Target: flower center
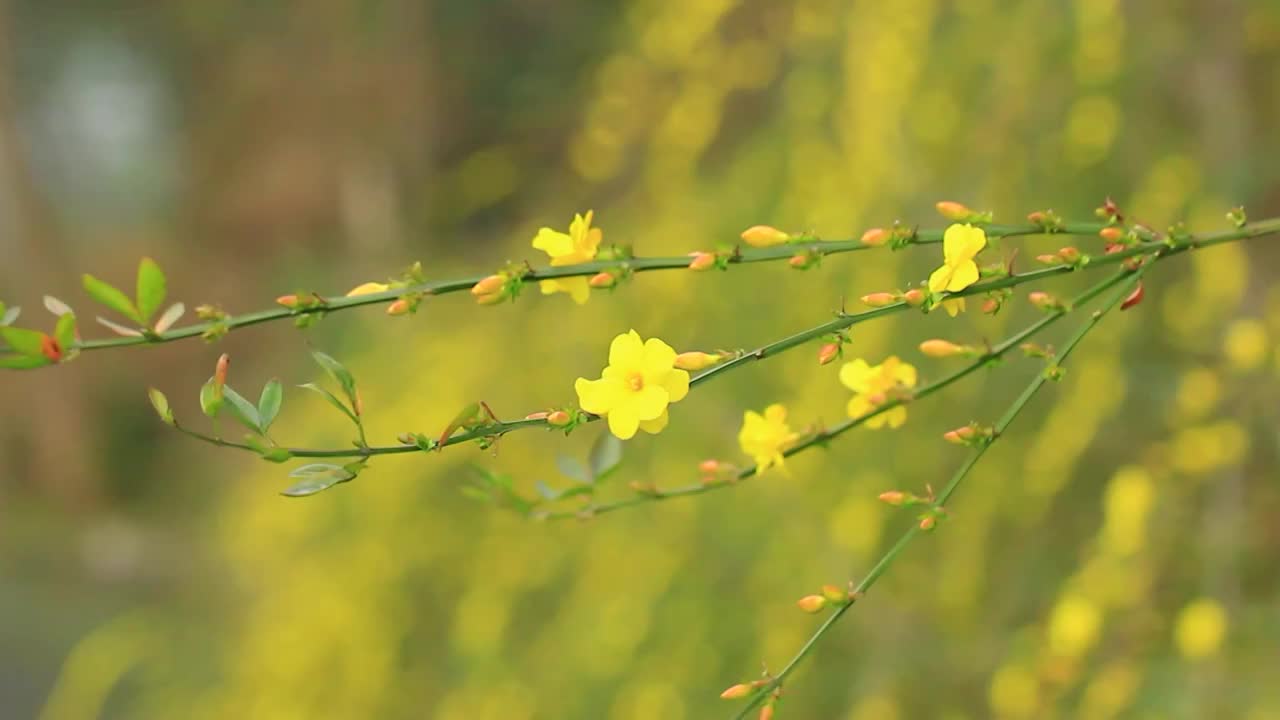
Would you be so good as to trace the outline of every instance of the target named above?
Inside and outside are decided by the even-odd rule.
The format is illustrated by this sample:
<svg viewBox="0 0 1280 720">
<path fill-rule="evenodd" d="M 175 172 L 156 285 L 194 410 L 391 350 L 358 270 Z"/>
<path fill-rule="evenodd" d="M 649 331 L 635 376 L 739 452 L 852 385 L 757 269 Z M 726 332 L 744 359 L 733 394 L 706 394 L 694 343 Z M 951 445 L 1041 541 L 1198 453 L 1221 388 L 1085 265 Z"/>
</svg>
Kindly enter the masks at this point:
<svg viewBox="0 0 1280 720">
<path fill-rule="evenodd" d="M 632 372 L 627 375 L 626 380 L 627 385 L 632 391 L 639 392 L 644 388 L 644 379 L 642 373 L 638 372 Z"/>
</svg>

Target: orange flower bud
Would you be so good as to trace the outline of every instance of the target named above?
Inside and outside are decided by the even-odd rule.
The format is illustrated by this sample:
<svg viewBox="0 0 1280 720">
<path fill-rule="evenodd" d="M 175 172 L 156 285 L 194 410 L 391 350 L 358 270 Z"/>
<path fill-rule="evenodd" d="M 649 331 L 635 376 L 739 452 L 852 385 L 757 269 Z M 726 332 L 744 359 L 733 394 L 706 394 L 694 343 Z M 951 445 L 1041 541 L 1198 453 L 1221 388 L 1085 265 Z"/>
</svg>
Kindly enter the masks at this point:
<svg viewBox="0 0 1280 720">
<path fill-rule="evenodd" d="M 828 364 L 840 356 L 841 352 L 841 343 L 830 342 L 823 345 L 820 349 L 818 355 L 818 361 L 820 365 L 824 365 Z"/>
<path fill-rule="evenodd" d="M 1061 303 L 1053 296 L 1045 292 L 1039 291 L 1034 291 L 1028 294 L 1028 300 L 1035 306 L 1043 310 L 1047 310 L 1058 309 L 1062 307 Z"/>
<path fill-rule="evenodd" d="M 994 298 L 987 298 L 981 306 L 981 312 L 988 314 L 995 314 L 1001 307 L 1000 301 Z"/>
<path fill-rule="evenodd" d="M 919 526 L 922 531 L 931 531 L 936 525 L 936 518 L 932 515 L 927 515 L 920 519 Z"/>
<path fill-rule="evenodd" d="M 872 307 L 882 307 L 890 305 L 898 301 L 898 296 L 892 293 L 884 292 L 878 292 L 862 296 L 860 299 L 865 304 Z"/>
<path fill-rule="evenodd" d="M 601 272 L 591 277 L 588 282 L 591 287 L 600 289 L 612 287 L 616 284 L 616 278 L 612 273 L 606 272 Z"/>
<path fill-rule="evenodd" d="M 1051 265 L 1055 265 L 1062 262 L 1062 258 L 1054 254 L 1041 254 L 1036 256 L 1036 260 L 1042 264 Z"/>
<path fill-rule="evenodd" d="M 708 459 L 699 463 L 698 467 L 699 471 L 705 474 L 717 474 L 721 468 L 721 463 L 715 459 Z"/>
<path fill-rule="evenodd" d="M 959 345 L 942 339 L 933 339 L 922 342 L 919 346 L 919 350 L 928 357 L 941 358 L 952 357 L 958 355 L 968 354 L 970 350 L 968 347 Z"/>
<path fill-rule="evenodd" d="M 951 201 L 942 201 L 935 204 L 935 207 L 942 216 L 953 221 L 962 222 L 971 218 L 974 214 L 972 210 L 966 206 L 960 203 Z"/>
<path fill-rule="evenodd" d="M 1081 256 L 1079 249 L 1071 246 L 1067 246 L 1060 249 L 1057 254 L 1062 260 L 1068 263 L 1074 263 L 1080 260 Z"/>
<path fill-rule="evenodd" d="M 896 490 L 882 492 L 878 497 L 878 499 L 892 506 L 899 506 L 903 505 L 907 498 L 904 492 Z"/>
<path fill-rule="evenodd" d="M 224 353 L 219 358 L 216 363 L 214 376 L 216 385 L 220 386 L 225 385 L 228 373 L 230 360 L 228 354 Z"/>
<path fill-rule="evenodd" d="M 883 228 L 873 228 L 864 232 L 859 241 L 864 245 L 875 247 L 879 247 L 888 243 L 892 239 L 892 234 L 887 230 Z"/>
<path fill-rule="evenodd" d="M 773 720 L 775 705 L 771 702 L 761 707 L 757 720 Z"/>
<path fill-rule="evenodd" d="M 42 355 L 52 362 L 57 362 L 62 358 L 63 352 L 62 348 L 55 338 L 47 334 L 42 334 L 41 339 L 41 351 Z"/>
<path fill-rule="evenodd" d="M 795 269 L 801 270 L 806 269 L 813 264 L 813 260 L 812 256 L 806 253 L 803 253 L 792 256 L 788 261 L 789 266 Z"/>
<path fill-rule="evenodd" d="M 1042 211 L 1033 211 L 1027 215 L 1028 222 L 1037 225 L 1043 225 L 1047 219 L 1047 215 Z"/>
<path fill-rule="evenodd" d="M 393 316 L 403 315 L 409 312 L 411 308 L 411 304 L 406 298 L 400 298 L 389 304 L 386 310 L 386 314 Z"/>
<path fill-rule="evenodd" d="M 850 599 L 850 593 L 845 589 L 835 585 L 828 584 L 822 586 L 822 594 L 829 602 L 842 604 L 847 603 Z"/>
<path fill-rule="evenodd" d="M 1103 227 L 1099 232 L 1099 236 L 1108 242 L 1119 242 L 1124 236 L 1124 232 L 1120 227 L 1114 226 Z"/>
<path fill-rule="evenodd" d="M 280 305 L 292 309 L 298 307 L 298 297 L 294 294 L 288 294 L 276 298 L 275 302 Z"/>
<path fill-rule="evenodd" d="M 697 271 L 704 271 L 710 269 L 716 265 L 717 258 L 715 254 L 700 251 L 688 254 L 693 258 L 688 267 L 692 270 Z"/>
<path fill-rule="evenodd" d="M 547 411 L 541 411 L 537 412 L 531 413 L 525 416 L 525 420 L 543 420 L 547 419 L 550 413 Z"/>
<path fill-rule="evenodd" d="M 1125 250 L 1126 248 L 1122 243 L 1107 243 L 1104 250 L 1104 254 L 1113 254 Z"/>
<path fill-rule="evenodd" d="M 806 613 L 817 613 L 824 609 L 828 603 L 827 599 L 820 595 L 808 595 L 797 601 L 797 606 Z"/>
<path fill-rule="evenodd" d="M 471 294 L 479 299 L 498 294 L 504 289 L 507 281 L 506 275 L 502 273 L 487 276 L 476 283 L 471 289 Z"/>
<path fill-rule="evenodd" d="M 560 410 L 550 411 L 546 417 L 547 424 L 556 427 L 562 427 L 566 426 L 570 423 L 572 418 L 566 411 Z"/>
<path fill-rule="evenodd" d="M 787 233 L 767 225 L 757 225 L 749 228 L 741 233 L 742 240 L 753 247 L 768 247 L 784 243 L 790 240 L 791 236 Z"/>
<path fill-rule="evenodd" d="M 1140 280 L 1138 284 L 1135 288 L 1122 302 L 1120 308 L 1122 311 L 1130 308 L 1138 304 L 1143 300 L 1145 293 L 1143 285 Z"/>
<path fill-rule="evenodd" d="M 902 300 L 912 307 L 919 307 L 923 305 L 927 297 L 923 290 L 917 288 L 906 291 L 902 296 Z"/>
<path fill-rule="evenodd" d="M 717 364 L 722 360 L 722 356 L 710 354 L 698 351 L 692 351 L 683 353 L 677 355 L 674 362 L 674 367 L 688 371 L 695 371 L 704 369 Z"/>
<path fill-rule="evenodd" d="M 976 430 L 971 426 L 964 426 L 944 433 L 943 438 L 949 442 L 960 445 L 968 444 L 976 435 Z"/>
<path fill-rule="evenodd" d="M 753 691 L 753 685 L 746 683 L 739 683 L 728 688 L 719 695 L 723 699 L 730 700 L 739 699 L 747 696 Z"/>
<path fill-rule="evenodd" d="M 506 299 L 502 293 L 493 293 L 493 294 L 478 296 L 476 299 L 477 304 L 485 306 L 496 304 L 503 302 Z"/>
</svg>

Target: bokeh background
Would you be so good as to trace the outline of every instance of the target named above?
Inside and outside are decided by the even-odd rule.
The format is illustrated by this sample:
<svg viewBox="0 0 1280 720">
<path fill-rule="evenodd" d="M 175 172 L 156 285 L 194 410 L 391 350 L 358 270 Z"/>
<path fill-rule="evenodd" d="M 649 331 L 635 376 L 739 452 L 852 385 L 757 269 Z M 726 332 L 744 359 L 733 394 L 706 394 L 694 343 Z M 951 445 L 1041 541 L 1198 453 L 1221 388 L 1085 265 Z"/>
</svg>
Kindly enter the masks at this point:
<svg viewBox="0 0 1280 720">
<path fill-rule="evenodd" d="M 8 0 L 0 5 L 0 296 L 33 323 L 48 292 L 91 314 L 77 278 L 87 271 L 129 287 L 139 256 L 152 255 L 170 272 L 170 298 L 249 312 L 298 287 L 336 294 L 421 260 L 430 278 L 470 275 L 541 255 L 528 246 L 538 226 L 566 227 L 573 213 L 593 208 L 607 240 L 660 256 L 708 248 L 759 221 L 839 239 L 897 219 L 935 227 L 934 200 L 957 199 L 1009 221 L 1046 206 L 1084 220 L 1108 193 L 1145 223 L 1220 230 L 1227 208 L 1243 203 L 1254 217 L 1280 214 L 1280 5 L 1268 0 L 1015 2 L 899 0 L 410 2 L 397 0 L 157 1 Z M 912 518 L 875 501 L 879 491 L 941 482 L 964 456 L 938 435 L 971 420 L 992 420 L 1038 366 L 1019 360 L 914 406 L 903 430 L 857 432 L 742 487 L 577 522 L 537 524 L 462 495 L 471 464 L 508 474 L 528 494 L 538 479 L 561 485 L 555 455 L 585 453 L 599 427 L 573 434 L 513 433 L 492 454 L 470 447 L 378 460 L 358 481 L 304 501 L 281 498 L 288 468 L 195 443 L 158 423 L 144 398 L 149 384 L 167 391 L 181 417 L 199 425 L 196 393 L 221 351 L 234 356 L 231 383 L 249 394 L 272 376 L 293 384 L 319 379 L 306 351 L 317 346 L 344 360 L 361 383 L 372 435 L 386 443 L 405 430 L 436 434 L 463 404 L 482 397 L 507 418 L 573 400 L 572 379 L 600 371 L 611 337 L 631 327 L 684 349 L 753 347 L 820 322 L 846 297 L 920 280 L 937 261 L 935 249 L 833 256 L 813 273 L 760 264 L 721 274 L 649 273 L 578 308 L 564 294 L 482 309 L 463 294 L 429 300 L 415 317 L 390 319 L 375 309 L 336 314 L 305 333 L 281 323 L 238 331 L 214 347 L 194 342 L 88 354 L 63 368 L 0 375 L 0 712 L 4 718 L 196 718 L 685 719 L 730 716 L 719 690 L 784 662 L 817 625 L 793 603 L 822 584 L 857 578 Z M 1146 303 L 1106 321 L 976 471 L 940 532 L 917 543 L 792 678 L 780 718 L 1280 718 L 1280 486 L 1276 482 L 1280 254 L 1267 239 L 1182 257 L 1151 273 Z M 600 493 L 626 498 L 629 483 L 686 484 L 707 456 L 742 462 L 734 439 L 744 410 L 784 401 L 796 426 L 841 419 L 847 394 L 812 346 L 734 372 L 692 392 L 663 434 L 627 443 L 625 464 Z M 933 379 L 955 367 L 913 350 L 927 336 L 997 340 L 1035 315 L 1021 302 L 999 316 L 904 315 L 857 327 L 849 353 L 876 362 L 896 352 Z M 275 435 L 292 445 L 346 445 L 350 429 L 319 400 L 289 389 Z M 1090 280 L 1070 276 L 1044 288 L 1066 295 Z M 1057 247 L 1044 238 L 1022 241 L 1024 257 Z"/>
</svg>

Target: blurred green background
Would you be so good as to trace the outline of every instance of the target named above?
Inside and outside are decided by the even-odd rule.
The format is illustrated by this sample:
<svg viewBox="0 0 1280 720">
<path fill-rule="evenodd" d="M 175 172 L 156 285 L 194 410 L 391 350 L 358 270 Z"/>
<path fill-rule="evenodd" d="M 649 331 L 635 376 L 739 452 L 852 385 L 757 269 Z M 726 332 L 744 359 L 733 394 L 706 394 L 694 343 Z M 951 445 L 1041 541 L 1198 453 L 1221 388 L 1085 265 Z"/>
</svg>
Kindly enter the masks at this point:
<svg viewBox="0 0 1280 720">
<path fill-rule="evenodd" d="M 940 227 L 932 202 L 956 199 L 1010 222 L 1043 207 L 1085 220 L 1106 194 L 1154 228 L 1185 218 L 1193 229 L 1223 229 L 1226 208 L 1243 203 L 1256 218 L 1280 213 L 1280 6 L 1271 0 L 1195 2 L 854 0 L 545 2 L 6 0 L 0 12 L 0 298 L 38 319 L 43 292 L 87 309 L 78 274 L 87 271 L 128 287 L 139 256 L 152 255 L 170 272 L 170 298 L 249 312 L 298 287 L 336 294 L 420 260 L 432 279 L 488 272 L 507 260 L 542 262 L 529 239 L 591 207 L 606 239 L 652 256 L 707 249 L 758 222 L 845 238 L 896 219 Z M 757 264 L 722 274 L 649 273 L 578 308 L 564 294 L 482 309 L 463 294 L 428 300 L 413 318 L 388 318 L 376 309 L 337 314 L 306 333 L 280 323 L 236 332 L 214 347 L 195 342 L 88 354 L 67 366 L 0 379 L 0 714 L 7 718 L 362 718 L 675 720 L 730 716 L 720 690 L 785 662 L 819 622 L 793 605 L 822 584 L 857 578 L 912 518 L 875 501 L 879 491 L 941 482 L 964 457 L 938 435 L 971 420 L 991 421 L 1038 367 L 1021 359 L 914 406 L 902 430 L 859 431 L 742 487 L 577 522 L 539 524 L 478 504 L 459 493 L 472 463 L 513 475 L 522 489 L 556 477 L 556 453 L 584 453 L 600 426 L 573 434 L 513 433 L 494 456 L 471 447 L 380 460 L 356 482 L 304 501 L 280 498 L 288 469 L 177 436 L 153 417 L 143 391 L 157 385 L 198 426 L 197 391 L 221 351 L 234 356 L 231 383 L 247 391 L 276 375 L 291 385 L 317 379 L 308 346 L 339 356 L 360 379 L 372 434 L 384 444 L 405 430 L 436 434 L 464 403 L 483 397 L 504 418 L 574 401 L 572 379 L 600 371 L 611 337 L 632 327 L 682 350 L 751 347 L 820 323 L 846 297 L 921 280 L 937 262 L 935 249 L 833 256 L 815 273 Z M 1150 273 L 1146 303 L 1104 322 L 961 490 L 941 531 L 917 543 L 793 677 L 780 718 L 1280 718 L 1280 530 L 1276 456 L 1280 252 L 1266 239 L 1179 258 Z M 783 401 L 796 426 L 841 419 L 847 394 L 812 346 L 717 378 L 674 407 L 667 431 L 628 442 L 626 463 L 602 493 L 625 498 L 630 481 L 685 485 L 707 456 L 742 462 L 735 440 L 743 411 Z M 1023 302 L 996 317 L 907 314 L 857 327 L 849 353 L 876 362 L 894 352 L 920 367 L 925 382 L 955 368 L 915 352 L 925 337 L 996 341 L 1035 316 Z M 324 403 L 289 389 L 276 435 L 292 445 L 345 445 L 350 430 Z M 1064 296 L 1091 280 L 1080 275 L 1045 285 Z M 1058 247 L 1043 238 L 1020 241 L 1026 257 Z"/>
</svg>

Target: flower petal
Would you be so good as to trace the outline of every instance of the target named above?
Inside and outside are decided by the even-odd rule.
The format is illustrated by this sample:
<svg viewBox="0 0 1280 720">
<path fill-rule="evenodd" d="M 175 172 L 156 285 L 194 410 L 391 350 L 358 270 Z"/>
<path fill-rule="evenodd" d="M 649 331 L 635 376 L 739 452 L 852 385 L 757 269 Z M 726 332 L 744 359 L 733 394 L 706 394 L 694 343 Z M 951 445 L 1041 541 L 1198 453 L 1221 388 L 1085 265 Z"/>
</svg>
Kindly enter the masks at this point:
<svg viewBox="0 0 1280 720">
<path fill-rule="evenodd" d="M 937 269 L 930 275 L 928 283 L 929 290 L 933 293 L 943 292 L 951 281 L 953 269 L 950 265 L 945 264 Z"/>
<path fill-rule="evenodd" d="M 610 346 L 609 361 L 610 366 L 615 366 L 628 371 L 641 370 L 643 362 L 643 344 L 639 335 L 634 329 L 615 337 Z"/>
<path fill-rule="evenodd" d="M 596 414 L 603 414 L 607 413 L 619 404 L 620 398 L 625 391 L 624 385 L 616 379 L 603 378 L 595 381 L 579 378 L 575 381 L 575 387 L 579 400 L 579 404 L 585 411 Z"/>
<path fill-rule="evenodd" d="M 667 391 L 669 398 L 669 402 L 678 402 L 687 396 L 689 389 L 690 373 L 684 370 L 674 369 L 668 372 L 661 382 L 661 386 Z"/>
<path fill-rule="evenodd" d="M 784 405 L 775 403 L 769 406 L 765 409 L 764 418 L 768 423 L 772 424 L 781 425 L 785 423 L 787 413 Z"/>
<path fill-rule="evenodd" d="M 571 253 L 574 249 L 574 244 L 570 236 L 547 227 L 542 227 L 532 241 L 532 246 L 536 249 L 542 250 L 553 258 Z"/>
<path fill-rule="evenodd" d="M 953 269 L 948 282 L 945 289 L 952 292 L 960 291 L 976 283 L 979 279 L 979 271 L 976 262 L 970 259 L 959 263 Z"/>
<path fill-rule="evenodd" d="M 918 381 L 917 369 L 910 364 L 899 361 L 895 366 L 893 370 L 893 379 L 898 383 L 906 387 L 915 387 Z"/>
<path fill-rule="evenodd" d="M 622 411 L 610 412 L 607 416 L 607 421 L 611 432 L 620 439 L 626 440 L 632 438 L 635 434 L 639 425 L 639 421 L 633 413 Z"/>
<path fill-rule="evenodd" d="M 542 294 L 546 295 L 553 294 L 560 291 L 558 280 L 541 280 L 539 283 L 539 287 Z"/>
<path fill-rule="evenodd" d="M 855 395 L 850 400 L 847 406 L 847 415 L 851 418 L 858 418 L 864 416 L 875 407 L 864 395 Z"/>
<path fill-rule="evenodd" d="M 889 410 L 882 415 L 885 419 L 890 428 L 897 428 L 902 426 L 905 422 L 907 418 L 907 408 L 904 406 L 899 406 Z"/>
<path fill-rule="evenodd" d="M 669 402 L 669 396 L 666 390 L 660 386 L 652 385 L 647 385 L 638 391 L 628 391 L 621 397 L 618 407 L 626 408 L 640 420 L 651 420 L 656 418 L 664 412 Z"/>
<path fill-rule="evenodd" d="M 851 390 L 859 393 L 868 391 L 872 373 L 872 369 L 865 360 L 858 358 L 843 365 L 839 372 L 839 378 L 841 383 Z"/>
<path fill-rule="evenodd" d="M 660 416 L 654 419 L 639 422 L 639 427 L 647 433 L 652 434 L 656 434 L 660 432 L 667 426 L 669 419 L 669 414 L 665 409 Z"/>
<path fill-rule="evenodd" d="M 676 356 L 674 349 L 663 341 L 657 338 L 650 338 L 643 345 L 643 371 L 646 377 L 646 381 L 660 381 L 664 374 L 673 368 Z"/>
<path fill-rule="evenodd" d="M 981 228 L 966 224 L 953 224 L 946 229 L 943 240 L 945 264 L 952 265 L 967 260 L 973 259 L 986 245 L 986 238 L 985 233 Z"/>
<path fill-rule="evenodd" d="M 571 278 L 565 278 L 560 280 L 561 286 L 565 291 L 569 293 L 576 304 L 580 305 L 584 304 L 588 301 L 590 293 L 590 289 L 587 278 L 583 277 L 575 277 Z"/>
<path fill-rule="evenodd" d="M 941 304 L 950 317 L 956 317 L 959 313 L 964 311 L 966 306 L 966 299 L 962 297 L 945 300 Z"/>
</svg>

